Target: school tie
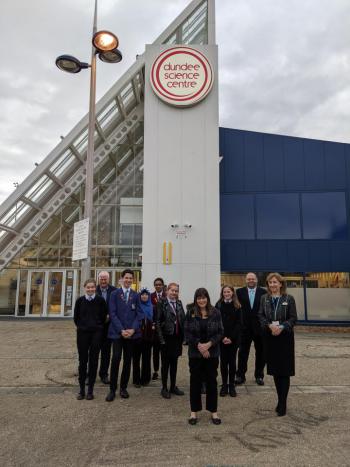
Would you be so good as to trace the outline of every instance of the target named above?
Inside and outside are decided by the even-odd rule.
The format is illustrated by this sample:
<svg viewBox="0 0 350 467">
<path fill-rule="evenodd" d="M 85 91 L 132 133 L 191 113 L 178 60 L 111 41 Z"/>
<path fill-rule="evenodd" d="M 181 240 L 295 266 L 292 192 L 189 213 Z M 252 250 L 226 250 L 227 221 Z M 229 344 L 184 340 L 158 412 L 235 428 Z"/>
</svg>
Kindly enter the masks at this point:
<svg viewBox="0 0 350 467">
<path fill-rule="evenodd" d="M 179 326 L 177 314 L 176 302 L 173 302 L 172 300 L 171 305 L 175 314 L 176 319 L 175 328 L 175 335 L 178 336 L 179 334 Z"/>
<path fill-rule="evenodd" d="M 126 289 L 125 294 L 125 298 L 126 304 L 128 302 L 129 294 L 129 289 Z"/>
</svg>

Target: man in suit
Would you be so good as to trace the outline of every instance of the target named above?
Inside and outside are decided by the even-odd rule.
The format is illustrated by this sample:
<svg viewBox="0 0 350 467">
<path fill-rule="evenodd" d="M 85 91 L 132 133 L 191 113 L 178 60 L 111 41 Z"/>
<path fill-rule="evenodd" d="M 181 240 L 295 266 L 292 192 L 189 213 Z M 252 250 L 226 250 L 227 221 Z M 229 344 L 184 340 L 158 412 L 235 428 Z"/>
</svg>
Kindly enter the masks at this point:
<svg viewBox="0 0 350 467">
<path fill-rule="evenodd" d="M 184 336 L 184 329 L 185 313 L 181 302 L 178 298 L 179 290 L 178 284 L 174 283 L 170 283 L 167 288 L 167 298 L 157 303 L 157 321 L 156 325 L 161 347 L 161 361 L 162 387 L 161 394 L 163 398 L 170 399 L 171 394 L 181 396 L 185 393 L 179 389 L 176 385 L 177 366 L 178 358 L 182 353 L 182 348 Z M 170 391 L 168 391 L 168 374 L 170 371 Z"/>
<path fill-rule="evenodd" d="M 109 317 L 107 317 L 107 320 L 103 327 L 103 331 L 101 345 L 100 365 L 99 374 L 101 380 L 103 384 L 109 384 L 108 372 L 110 363 L 111 349 L 112 342 L 108 337 L 109 321 Z M 109 284 L 110 277 L 108 271 L 101 271 L 98 275 L 98 285 L 96 289 L 96 294 L 102 297 L 105 301 L 108 307 L 111 294 L 116 288 Z"/>
<path fill-rule="evenodd" d="M 133 341 L 140 336 L 140 325 L 143 315 L 138 304 L 138 295 L 131 287 L 134 276 L 133 270 L 125 269 L 121 276 L 122 286 L 111 293 L 109 304 L 109 309 L 110 323 L 108 336 L 113 342 L 113 353 L 111 365 L 110 391 L 106 398 L 107 403 L 114 400 L 118 384 L 118 377 L 120 362 L 123 354 L 123 365 L 120 383 L 120 396 L 123 398 L 129 398 L 127 387 L 129 381 L 133 348 Z"/>
<path fill-rule="evenodd" d="M 238 366 L 235 384 L 244 384 L 246 380 L 245 375 L 252 341 L 254 342 L 255 352 L 255 377 L 257 385 L 264 385 L 264 369 L 265 363 L 263 349 L 262 333 L 258 317 L 258 313 L 261 297 L 267 293 L 265 289 L 257 286 L 258 280 L 255 273 L 249 272 L 246 276 L 246 287 L 241 288 L 236 291 L 238 299 L 242 307 L 243 322 L 243 326 L 240 345 L 238 353 Z"/>
<path fill-rule="evenodd" d="M 154 280 L 154 285 L 155 291 L 151 295 L 151 300 L 153 307 L 153 312 L 154 322 L 156 322 L 157 304 L 162 300 L 166 298 L 166 294 L 164 291 L 164 280 L 159 277 Z M 153 368 L 154 372 L 153 373 L 152 380 L 157 380 L 158 378 L 159 367 L 160 355 L 160 345 L 158 335 L 159 334 L 155 333 L 154 338 L 152 345 L 153 351 Z"/>
</svg>

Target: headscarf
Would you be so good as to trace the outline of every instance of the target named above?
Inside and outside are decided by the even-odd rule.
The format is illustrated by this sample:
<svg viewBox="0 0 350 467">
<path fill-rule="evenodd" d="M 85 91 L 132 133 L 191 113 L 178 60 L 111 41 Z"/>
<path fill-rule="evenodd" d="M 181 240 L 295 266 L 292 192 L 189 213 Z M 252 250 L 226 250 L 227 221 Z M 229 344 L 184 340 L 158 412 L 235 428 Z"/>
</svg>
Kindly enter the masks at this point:
<svg viewBox="0 0 350 467">
<path fill-rule="evenodd" d="M 151 295 L 150 291 L 146 288 L 142 288 L 139 294 L 138 298 L 140 306 L 141 309 L 146 319 L 150 321 L 153 321 L 153 306 L 151 302 Z M 141 299 L 141 294 L 147 294 L 148 298 L 147 302 L 143 302 Z"/>
</svg>

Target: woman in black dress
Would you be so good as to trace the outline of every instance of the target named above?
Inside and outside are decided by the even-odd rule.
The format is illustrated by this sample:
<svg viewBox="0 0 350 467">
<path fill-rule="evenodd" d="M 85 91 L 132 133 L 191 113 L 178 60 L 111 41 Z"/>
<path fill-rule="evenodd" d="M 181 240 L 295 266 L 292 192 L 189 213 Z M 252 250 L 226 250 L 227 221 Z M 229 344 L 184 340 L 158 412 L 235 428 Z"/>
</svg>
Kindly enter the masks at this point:
<svg viewBox="0 0 350 467">
<path fill-rule="evenodd" d="M 235 388 L 236 360 L 237 352 L 239 346 L 242 324 L 242 316 L 241 307 L 233 287 L 226 285 L 222 287 L 220 299 L 215 306 L 220 311 L 224 329 L 224 336 L 220 344 L 220 366 L 222 381 L 222 386 L 220 392 L 220 396 L 223 397 L 228 394 L 232 397 L 236 397 L 237 395 Z"/>
<path fill-rule="evenodd" d="M 259 313 L 259 320 L 264 331 L 264 343 L 265 355 L 267 366 L 267 373 L 273 376 L 278 398 L 278 402 L 276 410 L 278 416 L 284 416 L 286 413 L 287 400 L 290 384 L 290 376 L 295 376 L 294 326 L 297 320 L 297 312 L 294 298 L 290 295 L 286 293 L 286 285 L 285 280 L 279 273 L 270 273 L 267 277 L 266 282 L 268 293 L 261 297 Z"/>
<path fill-rule="evenodd" d="M 79 357 L 79 379 L 80 391 L 76 399 L 81 400 L 85 398 L 85 382 L 87 374 L 87 365 L 88 367 L 88 392 L 86 396 L 87 401 L 94 399 L 93 390 L 96 378 L 99 354 L 103 332 L 103 326 L 106 320 L 108 312 L 106 301 L 100 296 L 96 294 L 96 281 L 93 279 L 88 279 L 84 284 L 85 294 L 77 299 L 74 309 L 74 320 L 77 330 L 77 345 Z"/>
<path fill-rule="evenodd" d="M 188 310 L 185 321 L 185 339 L 188 344 L 188 350 L 190 374 L 190 397 L 191 415 L 188 421 L 192 425 L 197 424 L 197 412 L 202 410 L 201 389 L 203 378 L 206 384 L 206 408 L 211 414 L 212 424 L 219 425 L 221 421 L 217 413 L 217 370 L 219 361 L 220 347 L 220 342 L 223 336 L 223 327 L 220 312 L 211 305 L 208 291 L 204 288 L 200 288 L 196 290 L 194 297 L 193 307 Z"/>
</svg>

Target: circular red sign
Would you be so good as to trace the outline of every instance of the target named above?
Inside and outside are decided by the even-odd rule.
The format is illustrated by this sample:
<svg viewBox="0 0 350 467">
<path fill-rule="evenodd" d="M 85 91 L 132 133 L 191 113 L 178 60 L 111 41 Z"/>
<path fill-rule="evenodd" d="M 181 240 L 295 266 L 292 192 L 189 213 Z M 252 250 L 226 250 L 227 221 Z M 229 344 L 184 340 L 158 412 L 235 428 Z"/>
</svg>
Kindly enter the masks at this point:
<svg viewBox="0 0 350 467">
<path fill-rule="evenodd" d="M 210 91 L 213 84 L 213 73 L 211 65 L 208 59 L 200 52 L 194 48 L 181 46 L 183 47 L 174 47 L 166 50 L 157 57 L 152 66 L 150 79 L 153 90 L 158 97 L 166 103 L 181 107 L 191 106 L 198 103 L 206 97 Z"/>
</svg>

